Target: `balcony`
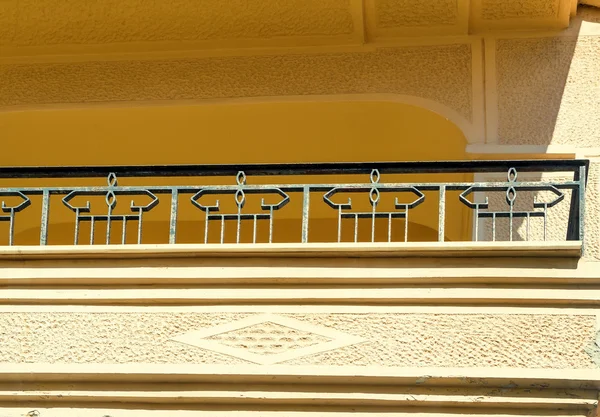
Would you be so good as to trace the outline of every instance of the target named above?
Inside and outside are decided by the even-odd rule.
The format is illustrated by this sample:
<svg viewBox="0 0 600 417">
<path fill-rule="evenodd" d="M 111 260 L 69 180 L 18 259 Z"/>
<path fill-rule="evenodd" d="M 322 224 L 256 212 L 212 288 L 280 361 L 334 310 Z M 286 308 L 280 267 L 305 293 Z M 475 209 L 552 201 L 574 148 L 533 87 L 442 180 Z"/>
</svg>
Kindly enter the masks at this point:
<svg viewBox="0 0 600 417">
<path fill-rule="evenodd" d="M 583 218 L 587 160 L 533 160 L 529 161 L 486 161 L 342 163 L 252 165 L 51 167 L 6 167 L 0 169 L 0 202 L 0 245 L 59 247 L 68 251 L 76 246 L 105 245 L 123 248 L 147 244 L 183 248 L 185 244 L 206 250 L 253 251 L 302 248 L 316 254 L 331 250 L 364 248 L 411 249 L 410 243 L 420 243 L 416 250 L 450 248 L 454 245 L 522 249 L 530 242 L 563 242 L 580 252 L 584 236 Z"/>
</svg>

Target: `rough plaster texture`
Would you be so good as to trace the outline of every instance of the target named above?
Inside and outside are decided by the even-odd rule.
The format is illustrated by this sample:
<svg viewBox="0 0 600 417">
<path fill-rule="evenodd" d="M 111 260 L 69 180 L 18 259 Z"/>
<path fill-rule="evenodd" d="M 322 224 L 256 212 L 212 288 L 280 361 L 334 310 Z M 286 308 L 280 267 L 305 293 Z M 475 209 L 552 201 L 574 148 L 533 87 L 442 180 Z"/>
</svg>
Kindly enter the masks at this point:
<svg viewBox="0 0 600 417">
<path fill-rule="evenodd" d="M 92 0 L 88 1 L 68 0 L 1 0 L 0 6 L 10 17 L 4 30 L 0 29 L 0 44 L 20 46 L 67 44 L 104 44 L 122 42 L 187 41 L 251 38 L 269 38 L 283 36 L 313 36 L 347 34 L 354 30 L 349 0 L 265 0 L 258 2 L 250 2 L 243 0 L 230 0 L 226 2 L 211 0 L 182 0 L 149 2 L 144 0 Z"/>
<path fill-rule="evenodd" d="M 500 0 L 481 0 L 481 15 L 484 20 L 496 20 L 522 18 L 551 17 L 558 15 L 559 3 L 560 0 L 518 0 L 514 1 Z"/>
<path fill-rule="evenodd" d="M 323 328 L 321 337 L 328 338 L 327 328 L 364 338 L 365 342 L 303 357 L 297 357 L 283 363 L 291 365 L 344 365 L 418 367 L 515 367 L 538 368 L 593 368 L 594 364 L 586 352 L 595 337 L 595 317 L 566 315 L 518 315 L 396 314 L 341 314 L 308 313 L 281 315 Z M 11 363 L 174 363 L 237 364 L 246 361 L 170 340 L 180 334 L 236 321 L 252 316 L 244 313 L 2 313 L 0 317 L 0 362 Z"/>
<path fill-rule="evenodd" d="M 508 39 L 498 41 L 496 54 L 498 94 L 498 134 L 500 142 L 504 144 L 534 145 L 565 144 L 581 147 L 600 147 L 600 136 L 592 133 L 600 131 L 600 71 L 600 37 L 594 36 L 568 37 L 550 38 Z"/>
<path fill-rule="evenodd" d="M 418 96 L 439 102 L 455 110 L 467 119 L 471 119 L 472 94 L 470 45 L 457 45 L 393 48 L 384 48 L 370 53 L 346 53 L 323 55 L 296 55 L 211 58 L 207 59 L 186 59 L 167 61 L 129 61 L 66 63 L 31 65 L 24 64 L 0 66 L 0 106 L 31 105 L 54 103 L 76 103 L 220 98 L 295 95 L 362 93 L 394 93 Z"/>
<path fill-rule="evenodd" d="M 422 0 L 418 2 L 410 0 L 377 0 L 375 3 L 375 10 L 377 18 L 377 26 L 381 28 L 408 27 L 420 27 L 444 25 L 452 25 L 457 23 L 458 15 L 458 0 Z"/>
</svg>

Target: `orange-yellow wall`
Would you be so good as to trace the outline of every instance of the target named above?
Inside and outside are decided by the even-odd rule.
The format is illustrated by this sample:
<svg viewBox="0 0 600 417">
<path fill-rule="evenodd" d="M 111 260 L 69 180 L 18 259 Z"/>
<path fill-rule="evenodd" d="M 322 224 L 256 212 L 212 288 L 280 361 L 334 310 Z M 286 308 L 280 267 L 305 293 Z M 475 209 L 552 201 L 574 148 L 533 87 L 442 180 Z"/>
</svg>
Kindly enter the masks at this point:
<svg viewBox="0 0 600 417">
<path fill-rule="evenodd" d="M 352 161 L 400 161 L 465 159 L 465 137 L 458 128 L 442 117 L 427 110 L 406 104 L 383 102 L 287 102 L 283 103 L 248 103 L 139 107 L 64 109 L 0 113 L 0 131 L 3 135 L 5 152 L 0 157 L 1 165 L 115 165 L 150 164 L 213 164 Z M 416 236 L 411 232 L 411 240 L 429 240 L 437 238 L 437 196 L 432 193 L 423 205 L 411 213 L 411 220 L 425 227 Z M 449 195 L 448 202 L 447 237 L 453 240 L 464 239 L 469 228 L 467 213 L 457 201 L 457 196 Z M 51 238 L 72 240 L 72 214 L 57 199 L 53 202 L 51 218 L 57 225 L 51 226 Z M 182 227 L 180 236 L 184 241 L 197 239 L 202 228 L 192 222 L 202 220 L 202 213 L 183 201 L 179 221 L 189 223 L 189 227 Z M 164 225 L 168 215 L 168 198 L 149 214 L 145 237 L 151 241 L 159 241 L 167 234 L 162 229 L 152 232 L 152 221 Z M 26 226 L 35 224 L 40 212 L 32 207 L 20 214 L 17 230 L 21 232 L 20 240 L 35 239 L 37 231 Z M 422 176 L 383 177 L 381 181 L 460 181 L 468 178 L 462 175 Z M 335 212 L 316 198 L 312 208 L 314 218 L 324 219 L 335 216 Z M 300 214 L 300 200 L 297 195 L 290 205 L 276 215 L 291 221 Z M 45 185 L 56 184 L 101 185 L 106 182 L 102 178 L 84 181 L 77 180 L 45 181 Z M 301 181 L 333 182 L 358 181 L 368 182 L 369 178 L 336 177 L 328 179 L 294 179 Z M 166 184 L 165 180 L 121 179 L 119 184 Z M 335 231 L 319 233 L 322 227 L 314 227 L 312 238 L 322 240 L 335 236 Z M 357 195 L 353 200 L 361 210 L 369 208 L 367 198 L 361 203 Z M 274 180 L 248 178 L 248 184 Z M 275 239 L 288 239 L 280 230 Z M 232 178 L 219 180 L 231 184 L 235 183 Z M 197 180 L 183 179 L 177 182 L 192 183 Z M 23 143 L 28 143 L 27 150 L 23 150 Z M 348 197 L 340 195 L 339 202 Z"/>
</svg>

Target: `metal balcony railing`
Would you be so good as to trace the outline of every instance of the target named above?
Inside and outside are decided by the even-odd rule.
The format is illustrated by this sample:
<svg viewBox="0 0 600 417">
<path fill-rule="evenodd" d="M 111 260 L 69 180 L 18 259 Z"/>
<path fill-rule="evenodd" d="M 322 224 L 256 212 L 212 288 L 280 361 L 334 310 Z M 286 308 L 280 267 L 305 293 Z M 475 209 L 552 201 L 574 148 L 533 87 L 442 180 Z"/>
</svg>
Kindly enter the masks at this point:
<svg viewBox="0 0 600 417">
<path fill-rule="evenodd" d="M 164 206 L 165 243 L 177 244 L 181 210 L 189 214 L 197 243 L 244 243 L 271 242 L 283 208 L 295 212 L 286 216 L 300 225 L 288 241 L 309 242 L 315 216 L 328 215 L 333 226 L 331 241 L 408 241 L 413 217 L 423 224 L 424 214 L 436 216 L 425 220 L 437 227 L 437 241 L 445 240 L 447 223 L 458 220 L 448 217 L 448 207 L 460 207 L 469 214 L 472 240 L 530 240 L 533 233 L 541 240 L 546 240 L 552 227 L 550 212 L 562 204 L 566 222 L 563 239 L 582 241 L 587 160 L 535 160 L 531 161 L 477 161 L 289 164 L 265 165 L 60 167 L 0 167 L 0 226 L 6 222 L 7 245 L 15 245 L 15 231 L 27 212 L 36 222 L 40 245 L 47 245 L 54 216 L 70 218 L 73 244 L 144 243 L 143 233 L 145 217 L 159 206 Z M 470 178 L 469 181 L 447 181 L 446 178 Z M 60 198 L 59 210 L 50 204 Z M 418 212 L 427 203 L 430 211 Z M 61 186 L 46 186 L 53 181 Z"/>
</svg>

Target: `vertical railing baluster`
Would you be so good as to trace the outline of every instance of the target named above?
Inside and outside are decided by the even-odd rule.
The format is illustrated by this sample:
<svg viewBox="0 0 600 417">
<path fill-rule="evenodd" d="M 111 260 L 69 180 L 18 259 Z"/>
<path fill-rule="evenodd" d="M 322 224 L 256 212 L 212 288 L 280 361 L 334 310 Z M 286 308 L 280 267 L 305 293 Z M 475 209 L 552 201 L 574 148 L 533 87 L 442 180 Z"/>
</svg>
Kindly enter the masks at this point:
<svg viewBox="0 0 600 417">
<path fill-rule="evenodd" d="M 49 200 L 50 194 L 49 190 L 45 189 L 43 190 L 42 203 L 41 223 L 40 230 L 40 245 L 44 246 L 47 245 L 48 234 L 49 212 Z"/>
<path fill-rule="evenodd" d="M 438 241 L 443 242 L 445 238 L 445 220 L 446 198 L 446 186 L 442 185 L 439 189 L 439 204 L 438 235 Z"/>
<path fill-rule="evenodd" d="M 110 244 L 111 233 L 112 213 L 112 207 L 109 206 L 108 211 L 107 221 L 106 230 L 106 243 L 107 245 Z"/>
<path fill-rule="evenodd" d="M 126 244 L 126 240 L 127 224 L 127 217 L 125 216 L 123 216 L 122 221 L 122 237 L 121 242 L 122 244 Z"/>
<path fill-rule="evenodd" d="M 90 222 L 90 229 L 91 227 L 90 234 L 90 245 L 92 245 L 94 244 L 95 226 L 95 218 L 96 217 L 92 216 Z"/>
<path fill-rule="evenodd" d="M 209 223 L 210 217 L 210 209 L 206 207 L 205 227 L 204 234 L 204 243 L 207 244 L 208 242 Z"/>
<path fill-rule="evenodd" d="M 578 238 L 582 243 L 582 256 L 585 250 L 584 228 L 585 218 L 585 205 L 586 181 L 587 177 L 586 166 L 581 166 L 579 169 L 579 189 L 578 193 L 579 201 L 579 221 L 578 228 L 579 234 Z"/>
<path fill-rule="evenodd" d="M 10 207 L 9 212 L 9 240 L 8 245 L 13 247 L 14 243 L 14 227 L 15 213 L 15 209 Z"/>
<path fill-rule="evenodd" d="M 341 242 L 341 238 L 342 222 L 342 208 L 340 205 L 338 208 L 338 243 Z"/>
<path fill-rule="evenodd" d="M 170 216 L 169 239 L 169 244 L 175 244 L 176 242 L 177 221 L 178 213 L 178 200 L 179 194 L 178 189 L 174 188 L 171 191 L 171 205 Z"/>
<path fill-rule="evenodd" d="M 310 196 L 310 186 L 304 186 L 303 191 L 303 197 L 302 220 L 302 234 L 301 239 L 302 237 L 301 243 L 308 243 L 309 223 Z"/>
<path fill-rule="evenodd" d="M 143 228 L 143 214 L 142 209 L 139 209 L 138 214 L 138 227 L 137 244 L 141 244 L 142 240 Z"/>
<path fill-rule="evenodd" d="M 269 243 L 272 243 L 273 231 L 273 211 L 274 211 L 272 206 L 270 206 L 269 217 Z"/>
<path fill-rule="evenodd" d="M 475 204 L 474 226 L 474 240 L 476 243 L 479 239 L 479 204 Z"/>
<path fill-rule="evenodd" d="M 547 239 L 547 204 L 544 204 L 544 209 L 543 214 L 544 212 L 543 219 L 543 240 L 546 241 Z"/>
<path fill-rule="evenodd" d="M 75 212 L 75 221 L 74 240 L 74 245 L 78 245 L 79 239 L 80 218 L 80 209 L 76 207 Z"/>
<path fill-rule="evenodd" d="M 221 222 L 220 239 L 220 243 L 223 244 L 224 242 L 225 223 L 225 216 L 223 215 L 221 215 Z"/>
<path fill-rule="evenodd" d="M 404 238 L 404 242 L 408 242 L 408 225 L 409 221 L 408 218 L 409 214 L 409 210 L 408 207 L 405 207 L 405 223 Z"/>
</svg>

